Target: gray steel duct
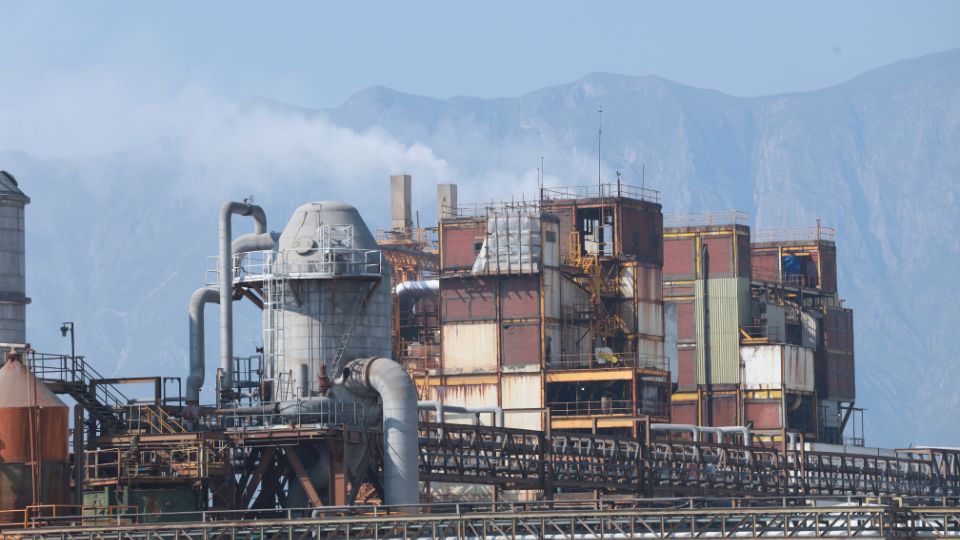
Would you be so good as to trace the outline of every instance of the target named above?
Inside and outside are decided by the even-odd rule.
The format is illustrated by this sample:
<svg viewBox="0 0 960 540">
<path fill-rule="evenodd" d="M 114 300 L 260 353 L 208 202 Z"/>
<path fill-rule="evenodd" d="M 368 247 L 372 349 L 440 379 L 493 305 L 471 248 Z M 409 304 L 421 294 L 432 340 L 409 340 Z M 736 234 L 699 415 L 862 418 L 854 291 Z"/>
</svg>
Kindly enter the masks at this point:
<svg viewBox="0 0 960 540">
<path fill-rule="evenodd" d="M 752 438 L 750 429 L 746 426 L 722 426 L 717 428 L 720 431 L 721 437 L 725 437 L 729 433 L 735 433 L 740 434 L 743 438 L 743 446 L 752 446 Z"/>
<path fill-rule="evenodd" d="M 266 251 L 275 249 L 280 235 L 279 231 L 261 234 L 253 233 L 247 234 L 240 236 L 234 240 L 231 245 L 234 256 L 240 256 L 245 253 L 256 251 Z"/>
<path fill-rule="evenodd" d="M 406 505 L 409 512 L 417 512 L 419 501 L 418 416 L 417 395 L 413 381 L 400 364 L 387 358 L 374 357 L 353 360 L 346 365 L 343 372 L 343 385 L 352 392 L 359 395 L 378 394 L 382 401 L 383 413 L 382 418 L 385 503 L 389 505 Z"/>
<path fill-rule="evenodd" d="M 403 282 L 395 286 L 394 291 L 400 299 L 407 297 L 435 296 L 439 295 L 439 279 L 427 279 L 429 280 Z"/>
<path fill-rule="evenodd" d="M 436 411 L 437 423 L 445 423 L 445 413 L 462 414 L 471 414 L 479 417 L 479 414 L 488 413 L 494 415 L 494 426 L 505 427 L 505 414 L 503 408 L 494 406 L 480 407 L 466 407 L 445 405 L 439 401 L 435 400 L 423 400 L 417 402 L 418 409 L 432 409 Z"/>
<path fill-rule="evenodd" d="M 205 381 L 204 308 L 207 303 L 219 303 L 220 298 L 217 290 L 205 287 L 196 290 L 191 296 L 189 303 L 189 374 L 186 384 L 186 404 L 191 405 L 199 405 L 199 392 Z"/>
<path fill-rule="evenodd" d="M 266 233 L 266 215 L 261 207 L 245 202 L 228 202 L 222 205 L 219 216 L 219 285 L 220 307 L 220 368 L 223 374 L 222 385 L 225 388 L 232 386 L 233 378 L 233 312 L 232 308 L 233 282 L 232 215 L 251 216 L 255 222 L 254 234 L 259 235 Z"/>
</svg>

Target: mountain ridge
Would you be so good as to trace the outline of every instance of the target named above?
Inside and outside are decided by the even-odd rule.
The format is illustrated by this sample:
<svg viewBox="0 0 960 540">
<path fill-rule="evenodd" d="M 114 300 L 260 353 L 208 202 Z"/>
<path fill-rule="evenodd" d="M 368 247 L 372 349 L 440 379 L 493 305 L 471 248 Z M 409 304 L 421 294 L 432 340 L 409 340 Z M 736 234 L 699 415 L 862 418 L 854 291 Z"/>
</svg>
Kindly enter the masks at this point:
<svg viewBox="0 0 960 540">
<path fill-rule="evenodd" d="M 216 251 L 216 211 L 221 201 L 255 194 L 268 213 L 271 229 L 281 228 L 291 210 L 307 199 L 336 198 L 357 204 L 371 227 L 387 226 L 386 176 L 402 171 L 414 174 L 416 210 L 432 216 L 432 182 L 459 182 L 462 203 L 535 194 L 540 157 L 544 156 L 547 185 L 593 183 L 597 176 L 597 109 L 603 105 L 602 177 L 611 181 L 619 170 L 625 182 L 660 189 L 665 212 L 737 209 L 749 212 L 756 228 L 811 226 L 817 218 L 837 229 L 842 293 L 855 312 L 859 404 L 868 407 L 867 442 L 900 447 L 908 442 L 957 445 L 960 427 L 949 419 L 960 413 L 960 398 L 952 388 L 960 369 L 952 360 L 952 328 L 960 310 L 944 300 L 960 257 L 960 155 L 960 48 L 882 67 L 821 90 L 743 98 L 650 76 L 626 76 L 597 72 L 567 83 L 505 98 L 428 98 L 376 86 L 362 90 L 332 109 L 312 109 L 261 98 L 242 103 L 230 116 L 187 135 L 109 154 L 40 160 L 18 151 L 0 151 L 0 167 L 14 174 L 33 201 L 27 210 L 28 295 L 35 299 L 28 311 L 28 336 L 46 351 L 63 346 L 56 328 L 63 319 L 78 321 L 78 342 L 102 372 L 184 374 L 186 365 L 186 301 L 193 289 L 203 285 L 206 257 Z M 255 312 L 238 307 L 238 353 L 257 345 Z M 207 336 L 208 358 L 216 358 L 216 336 Z"/>
</svg>

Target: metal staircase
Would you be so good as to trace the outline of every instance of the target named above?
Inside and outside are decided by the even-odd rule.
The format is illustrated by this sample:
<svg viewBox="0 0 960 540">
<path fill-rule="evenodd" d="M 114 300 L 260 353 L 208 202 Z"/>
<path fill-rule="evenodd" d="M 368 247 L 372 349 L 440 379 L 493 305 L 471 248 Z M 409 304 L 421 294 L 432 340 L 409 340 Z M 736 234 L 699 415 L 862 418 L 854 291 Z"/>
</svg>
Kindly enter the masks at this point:
<svg viewBox="0 0 960 540">
<path fill-rule="evenodd" d="M 134 432 L 165 433 L 183 433 L 187 431 L 181 423 L 172 417 L 159 405 L 151 404 L 135 404 L 114 385 L 106 382 L 104 377 L 85 361 L 84 356 L 53 355 L 38 353 L 31 351 L 27 358 L 27 366 L 37 379 L 43 382 L 54 392 L 68 395 L 84 408 L 90 416 L 99 426 L 101 434 L 129 431 Z"/>
</svg>

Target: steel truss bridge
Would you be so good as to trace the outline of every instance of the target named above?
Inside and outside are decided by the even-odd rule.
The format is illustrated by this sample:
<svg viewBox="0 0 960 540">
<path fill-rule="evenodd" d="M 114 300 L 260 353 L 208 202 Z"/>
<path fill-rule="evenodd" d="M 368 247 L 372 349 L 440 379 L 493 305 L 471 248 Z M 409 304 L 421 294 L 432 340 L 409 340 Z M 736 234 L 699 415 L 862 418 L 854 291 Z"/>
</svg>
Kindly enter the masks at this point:
<svg viewBox="0 0 960 540">
<path fill-rule="evenodd" d="M 960 538 L 960 508 L 949 508 L 866 505 L 854 506 L 723 508 L 640 508 L 627 503 L 614 504 L 592 501 L 568 505 L 490 503 L 443 508 L 425 506 L 417 514 L 391 513 L 385 508 L 339 508 L 319 512 L 309 509 L 277 511 L 260 515 L 232 516 L 228 513 L 203 513 L 184 523 L 104 523 L 109 518 L 92 518 L 83 526 L 58 526 L 54 522 L 45 528 L 8 531 L 0 538 L 80 540 L 151 540 L 218 539 L 241 540 L 351 538 L 393 539 L 422 538 L 434 539 L 539 538 L 573 539 L 716 538 L 779 538 L 796 537 L 829 538 L 869 537 L 874 538 L 909 537 Z"/>
<path fill-rule="evenodd" d="M 555 491 L 591 490 L 646 495 L 684 495 L 750 497 L 787 496 L 877 496 L 924 497 L 947 504 L 960 503 L 960 450 L 915 449 L 899 451 L 895 457 L 804 451 L 780 451 L 773 448 L 734 446 L 675 440 L 645 442 L 641 440 L 590 434 L 545 434 L 537 431 L 448 424 L 420 424 L 420 480 L 495 485 L 508 489 L 543 490 L 547 498 Z"/>
</svg>

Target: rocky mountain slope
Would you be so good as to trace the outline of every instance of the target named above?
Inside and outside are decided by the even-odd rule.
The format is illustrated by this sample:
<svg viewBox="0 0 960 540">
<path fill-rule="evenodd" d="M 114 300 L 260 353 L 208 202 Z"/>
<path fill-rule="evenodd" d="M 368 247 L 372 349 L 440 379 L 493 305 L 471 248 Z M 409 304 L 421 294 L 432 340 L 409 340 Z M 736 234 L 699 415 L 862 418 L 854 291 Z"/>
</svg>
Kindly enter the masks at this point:
<svg viewBox="0 0 960 540">
<path fill-rule="evenodd" d="M 298 202 L 335 197 L 358 205 L 373 227 L 388 225 L 387 175 L 400 170 L 414 174 L 415 200 L 422 224 L 433 221 L 433 185 L 444 180 L 460 183 L 462 203 L 535 195 L 541 155 L 548 184 L 566 185 L 596 182 L 598 109 L 603 106 L 602 176 L 660 190 L 665 212 L 748 210 L 756 228 L 811 227 L 817 218 L 837 229 L 841 291 L 856 312 L 858 404 L 867 408 L 867 438 L 872 445 L 957 444 L 960 439 L 960 397 L 955 324 L 960 318 L 954 286 L 960 275 L 960 49 L 891 65 L 831 88 L 803 93 L 743 99 L 654 78 L 600 73 L 511 99 L 426 98 L 377 87 L 362 91 L 334 110 L 309 110 L 263 100 L 251 102 L 220 121 L 204 124 L 181 137 L 107 155 L 42 160 L 11 149 L 0 152 L 0 167 L 15 174 L 33 202 L 28 209 L 28 290 L 34 301 L 28 312 L 28 334 L 40 350 L 65 350 L 57 329 L 61 320 L 76 320 L 79 346 L 104 372 L 184 374 L 186 362 L 186 302 L 193 289 L 203 284 L 206 256 L 216 252 L 216 211 L 222 200 L 253 195 L 268 211 L 273 229 L 280 229 Z M 239 312 L 238 352 L 258 344 L 255 310 L 247 305 Z"/>
</svg>

